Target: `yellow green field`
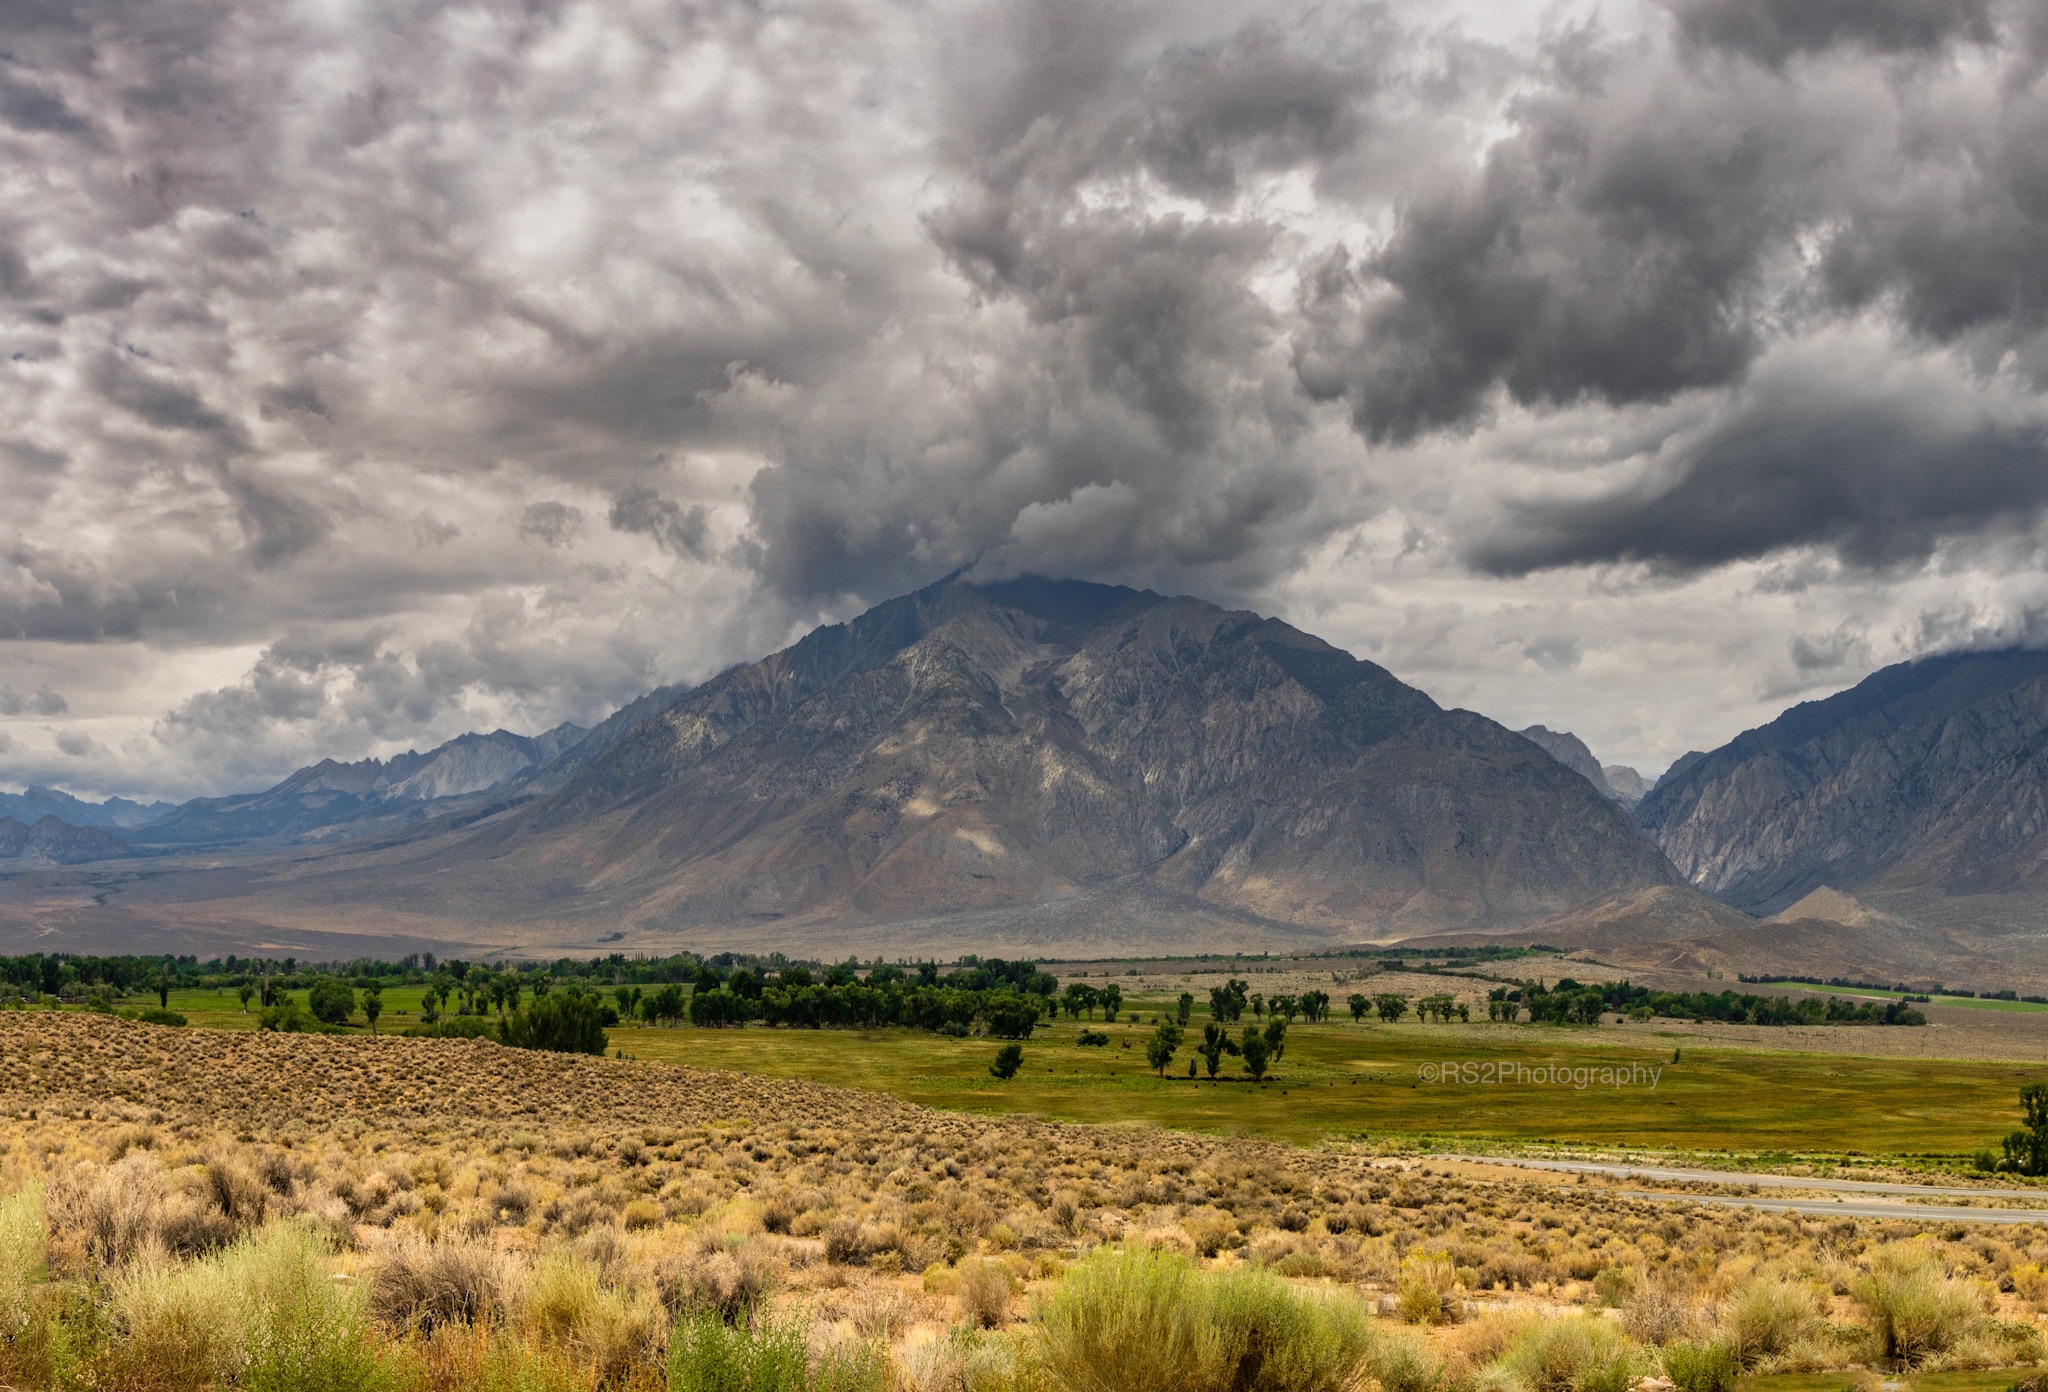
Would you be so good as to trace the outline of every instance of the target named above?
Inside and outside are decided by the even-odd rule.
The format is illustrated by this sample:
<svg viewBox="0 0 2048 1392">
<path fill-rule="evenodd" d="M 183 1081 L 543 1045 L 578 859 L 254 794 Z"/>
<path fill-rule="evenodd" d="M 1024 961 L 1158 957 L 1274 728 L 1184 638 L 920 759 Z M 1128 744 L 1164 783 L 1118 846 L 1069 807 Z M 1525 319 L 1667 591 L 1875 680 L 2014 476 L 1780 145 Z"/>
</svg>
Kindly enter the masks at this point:
<svg viewBox="0 0 2048 1392">
<path fill-rule="evenodd" d="M 2018 1065 L 1705 1050 L 1688 1043 L 1676 1064 L 1670 1039 L 1609 1029 L 1602 1040 L 1548 1026 L 1360 1026 L 1347 1022 L 1292 1029 L 1285 1057 L 1266 1082 L 1187 1080 L 1185 1048 L 1164 1080 L 1145 1067 L 1143 1026 L 1108 1026 L 1109 1048 L 1079 1048 L 1076 1026 L 1062 1023 L 1027 1046 L 1021 1074 L 1001 1083 L 986 1071 L 997 1044 L 897 1031 L 619 1029 L 613 1041 L 628 1054 L 883 1091 L 926 1105 L 971 1111 L 1028 1113 L 1076 1121 L 1141 1123 L 1212 1132 L 1254 1134 L 1308 1144 L 1331 1136 L 1376 1139 L 1425 1136 L 1756 1152 L 1964 1155 L 1996 1144 L 2016 1124 L 2017 1092 L 2043 1070 Z M 1509 1081 L 1490 1085 L 1429 1082 L 1425 1070 L 1449 1062 L 1516 1068 L 1659 1070 L 1655 1081 L 1612 1086 Z"/>
<path fill-rule="evenodd" d="M 1903 999 L 1916 994 L 1878 988 L 1830 986 L 1786 981 L 1765 981 L 1757 986 L 1816 994 L 1824 994 L 1869 999 Z M 1936 994 L 1932 996 L 1932 1003 L 1945 1006 L 2011 1012 L 2048 1012 L 2048 1006 L 2034 1002 Z"/>
<path fill-rule="evenodd" d="M 1111 1035 L 1106 1049 L 1077 1046 L 1080 1025 L 1062 1019 L 1027 1044 L 1021 1074 L 1001 1083 L 987 1073 L 998 1043 L 898 1030 L 873 1031 L 619 1027 L 612 1044 L 632 1056 L 866 1089 L 952 1110 L 1149 1125 L 1313 1143 L 1329 1138 L 1561 1143 L 1758 1154 L 1960 1157 L 1991 1148 L 2015 1125 L 2018 1088 L 2043 1076 L 2040 1066 L 1702 1048 L 1645 1026 L 1568 1029 L 1545 1025 L 1363 1025 L 1341 1020 L 1291 1028 L 1285 1056 L 1263 1085 L 1247 1081 L 1237 1060 L 1225 1060 L 1223 1081 L 1189 1080 L 1185 1045 L 1162 1080 L 1144 1062 L 1148 1024 L 1089 1025 Z M 197 1027 L 254 1029 L 258 1019 L 228 992 L 174 991 L 170 1003 Z M 386 990 L 381 1028 L 392 1033 L 418 1022 L 420 987 Z M 1427 1071 L 1450 1063 L 1494 1070 L 1492 1082 L 1431 1081 Z M 1579 1070 L 1627 1069 L 1631 1079 L 1618 1087 Z"/>
</svg>

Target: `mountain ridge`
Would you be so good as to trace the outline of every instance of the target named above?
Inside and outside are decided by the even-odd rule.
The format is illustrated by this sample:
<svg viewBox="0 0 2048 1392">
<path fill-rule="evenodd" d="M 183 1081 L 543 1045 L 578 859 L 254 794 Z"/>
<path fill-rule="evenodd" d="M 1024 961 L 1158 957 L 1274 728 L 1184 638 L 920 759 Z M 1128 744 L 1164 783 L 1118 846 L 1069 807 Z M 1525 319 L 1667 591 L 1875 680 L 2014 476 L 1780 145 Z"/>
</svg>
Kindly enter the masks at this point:
<svg viewBox="0 0 2048 1392">
<path fill-rule="evenodd" d="M 169 900 L 219 915 L 255 913 L 311 931 L 354 920 L 417 936 L 640 948 L 800 946 L 824 936 L 922 949 L 981 930 L 1065 941 L 1106 932 L 1172 949 L 1176 914 L 1216 949 L 1278 941 L 1336 943 L 1423 929 L 1530 920 L 1611 890 L 1677 882 L 1670 864 L 1606 795 L 1519 736 L 1475 713 L 1446 709 L 1379 668 L 1269 617 L 1147 591 L 1035 577 L 977 585 L 951 577 L 713 677 L 632 723 L 550 789 L 376 840 L 123 891 L 129 903 Z"/>
</svg>

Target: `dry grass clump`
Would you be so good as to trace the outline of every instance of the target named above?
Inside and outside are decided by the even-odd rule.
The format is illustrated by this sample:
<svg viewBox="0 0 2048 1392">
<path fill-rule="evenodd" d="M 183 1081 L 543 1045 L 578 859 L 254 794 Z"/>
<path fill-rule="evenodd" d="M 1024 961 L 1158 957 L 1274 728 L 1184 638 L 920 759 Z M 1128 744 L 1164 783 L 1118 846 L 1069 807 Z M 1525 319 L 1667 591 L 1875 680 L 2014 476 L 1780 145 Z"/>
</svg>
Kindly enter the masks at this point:
<svg viewBox="0 0 2048 1392">
<path fill-rule="evenodd" d="M 393 1332 L 412 1330 L 427 1333 L 449 1325 L 484 1325 L 502 1319 L 505 1304 L 501 1260 L 490 1249 L 471 1242 L 432 1243 L 410 1238 L 390 1245 L 379 1256 L 369 1274 L 369 1307 L 380 1325 Z"/>
</svg>

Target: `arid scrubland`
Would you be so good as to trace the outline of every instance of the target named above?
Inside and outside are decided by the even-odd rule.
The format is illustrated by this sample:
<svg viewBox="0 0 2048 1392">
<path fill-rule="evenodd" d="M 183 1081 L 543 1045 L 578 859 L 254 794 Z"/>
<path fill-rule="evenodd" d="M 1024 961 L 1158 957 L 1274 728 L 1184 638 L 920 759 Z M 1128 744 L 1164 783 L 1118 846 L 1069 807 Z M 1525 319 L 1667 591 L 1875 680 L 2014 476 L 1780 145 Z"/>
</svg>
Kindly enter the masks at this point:
<svg viewBox="0 0 2048 1392">
<path fill-rule="evenodd" d="M 1061 1125 L 933 1112 L 878 1095 L 665 1065 L 532 1053 L 471 1041 L 177 1031 L 79 1013 L 0 1014 L 0 1386 L 104 1388 L 872 1388 L 1379 1389 L 1383 1392 L 1611 1392 L 1666 1375 L 1684 1392 L 1720 1392 L 1742 1371 L 2023 1366 L 2041 1358 L 2048 1284 L 2048 1224 L 1990 1229 L 1695 1208 L 1631 1199 L 1599 1185 L 1463 1177 L 1442 1166 L 1134 1128 Z"/>
</svg>

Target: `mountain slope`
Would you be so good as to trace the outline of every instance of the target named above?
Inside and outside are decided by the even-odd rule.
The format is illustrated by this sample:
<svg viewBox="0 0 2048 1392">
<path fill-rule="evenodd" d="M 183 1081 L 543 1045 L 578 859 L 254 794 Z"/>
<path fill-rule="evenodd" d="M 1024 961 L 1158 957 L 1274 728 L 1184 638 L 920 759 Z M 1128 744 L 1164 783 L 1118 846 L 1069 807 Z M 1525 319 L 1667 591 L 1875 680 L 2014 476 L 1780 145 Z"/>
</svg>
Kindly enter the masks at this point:
<svg viewBox="0 0 2048 1392">
<path fill-rule="evenodd" d="M 484 926 L 524 941 L 794 945 L 837 934 L 871 944 L 925 942 L 975 923 L 1043 941 L 1142 919 L 1153 944 L 1174 947 L 1174 906 L 1217 944 L 1314 935 L 1323 941 L 1528 920 L 1606 892 L 1675 882 L 1670 865 L 1607 797 L 1520 737 L 1471 712 L 1447 711 L 1385 672 L 1278 622 L 1188 599 L 1082 583 L 1027 579 L 997 584 L 939 583 L 708 681 L 627 730 L 552 794 L 459 831 L 281 867 L 259 891 L 269 910 L 303 923 L 341 903 L 384 921 L 412 915 L 409 931 L 471 937 Z"/>
<path fill-rule="evenodd" d="M 73 827 L 97 826 L 124 829 L 141 826 L 173 810 L 173 804 L 162 802 L 145 804 L 118 797 L 111 797 L 97 803 L 86 801 L 59 790 L 30 786 L 21 794 L 0 793 L 0 815 L 31 825 L 45 816 L 53 816 Z"/>
<path fill-rule="evenodd" d="M 0 859 L 24 859 L 37 865 L 64 865 L 126 857 L 132 852 L 119 835 L 102 826 L 78 827 L 64 822 L 52 815 L 45 815 L 32 824 L 25 824 L 10 816 L 0 816 Z"/>
<path fill-rule="evenodd" d="M 133 833 L 136 843 L 155 846 L 224 845 L 258 841 L 289 841 L 367 821 L 411 821 L 451 809 L 459 801 L 506 790 L 522 777 L 545 767 L 587 733 L 575 725 L 565 724 L 535 737 L 520 736 L 501 729 L 487 734 L 468 733 L 426 752 L 410 751 L 387 760 L 367 759 L 344 765 L 330 759 L 299 770 L 275 786 L 261 792 L 190 801 Z"/>
<path fill-rule="evenodd" d="M 2048 653 L 2017 650 L 1952 654 L 1887 668 L 1838 696 L 1802 705 L 1710 753 L 1681 761 L 1639 805 L 1637 817 L 1694 885 L 1740 908 L 1771 913 L 1824 885 L 1859 895 L 2005 896 L 2048 892 Z"/>
</svg>

